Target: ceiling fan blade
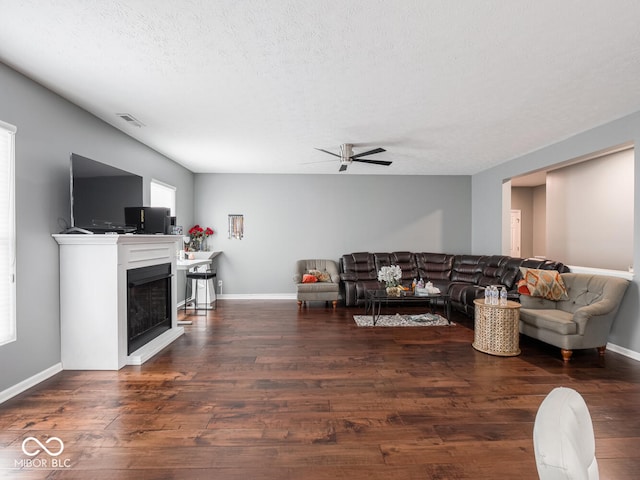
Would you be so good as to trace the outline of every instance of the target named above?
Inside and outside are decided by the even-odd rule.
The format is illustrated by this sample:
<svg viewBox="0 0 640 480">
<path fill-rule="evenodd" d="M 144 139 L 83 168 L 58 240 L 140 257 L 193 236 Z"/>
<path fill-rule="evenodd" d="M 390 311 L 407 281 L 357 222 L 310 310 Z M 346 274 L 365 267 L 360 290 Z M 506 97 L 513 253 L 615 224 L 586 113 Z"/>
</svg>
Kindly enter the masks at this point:
<svg viewBox="0 0 640 480">
<path fill-rule="evenodd" d="M 361 157 L 378 153 L 381 153 L 387 151 L 383 148 L 377 148 L 372 150 L 361 153 L 354 155 L 351 156 L 352 159 L 360 158 Z"/>
<path fill-rule="evenodd" d="M 331 155 L 335 156 L 339 158 L 341 158 L 341 156 L 332 152 L 323 149 L 317 148 L 315 149 Z"/>
<path fill-rule="evenodd" d="M 353 158 L 353 161 L 357 162 L 368 163 L 372 164 L 388 166 L 392 164 L 392 162 L 390 161 L 375 160 L 363 159 L 357 159 Z"/>
<path fill-rule="evenodd" d="M 347 166 L 346 164 L 342 164 L 339 169 L 339 172 L 342 172 L 347 170 Z"/>
</svg>

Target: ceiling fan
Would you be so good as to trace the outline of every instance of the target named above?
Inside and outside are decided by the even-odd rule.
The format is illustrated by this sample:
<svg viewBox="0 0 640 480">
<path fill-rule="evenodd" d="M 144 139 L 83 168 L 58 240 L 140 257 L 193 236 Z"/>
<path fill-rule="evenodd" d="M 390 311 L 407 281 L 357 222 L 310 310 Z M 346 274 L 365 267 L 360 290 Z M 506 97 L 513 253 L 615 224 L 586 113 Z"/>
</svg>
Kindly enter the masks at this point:
<svg viewBox="0 0 640 480">
<path fill-rule="evenodd" d="M 317 148 L 315 149 L 340 158 L 340 165 L 339 172 L 344 172 L 352 162 L 357 162 L 388 166 L 393 163 L 390 161 L 374 160 L 361 158 L 370 155 L 387 151 L 382 148 L 378 148 L 357 154 L 353 154 L 353 144 L 342 144 L 340 147 L 340 153 L 339 155 L 323 149 Z"/>
</svg>

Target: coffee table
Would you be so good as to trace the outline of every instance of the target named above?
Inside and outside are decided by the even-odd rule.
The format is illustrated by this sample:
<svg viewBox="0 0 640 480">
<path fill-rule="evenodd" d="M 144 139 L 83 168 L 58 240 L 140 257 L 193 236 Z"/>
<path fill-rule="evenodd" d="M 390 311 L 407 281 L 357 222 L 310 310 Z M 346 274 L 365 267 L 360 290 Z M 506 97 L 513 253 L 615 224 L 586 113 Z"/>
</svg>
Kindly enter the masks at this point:
<svg viewBox="0 0 640 480">
<path fill-rule="evenodd" d="M 445 312 L 447 321 L 450 325 L 450 296 L 446 294 L 415 295 L 413 292 L 404 292 L 399 296 L 389 296 L 385 290 L 367 290 L 365 297 L 365 316 L 371 310 L 373 325 L 375 326 L 377 321 L 381 315 L 382 304 L 388 305 L 393 303 L 398 304 L 428 303 L 433 314 L 435 304 L 441 303 Z"/>
</svg>

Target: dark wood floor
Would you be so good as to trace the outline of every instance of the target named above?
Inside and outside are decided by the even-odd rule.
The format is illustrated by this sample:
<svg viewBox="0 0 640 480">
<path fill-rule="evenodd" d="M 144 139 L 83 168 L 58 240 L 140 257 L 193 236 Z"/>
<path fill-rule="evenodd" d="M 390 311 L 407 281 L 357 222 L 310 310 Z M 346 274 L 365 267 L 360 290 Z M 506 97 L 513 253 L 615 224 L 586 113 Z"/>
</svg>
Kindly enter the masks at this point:
<svg viewBox="0 0 640 480">
<path fill-rule="evenodd" d="M 351 318 L 362 311 L 340 307 L 335 311 L 321 303 L 299 312 L 295 301 L 220 301 L 218 310 L 197 318 L 180 339 L 142 367 L 127 367 L 117 372 L 65 371 L 0 406 L 0 478 L 131 479 L 332 479 L 536 479 L 532 434 L 535 413 L 544 396 L 555 386 L 570 386 L 582 393 L 593 416 L 601 479 L 637 479 L 640 468 L 640 364 L 610 351 L 602 362 L 594 351 L 576 353 L 569 366 L 563 364 L 558 350 L 523 337 L 521 356 L 508 358 L 490 356 L 473 350 L 472 320 L 457 315 L 455 327 L 357 328 Z M 43 441 L 54 435 L 64 442 L 64 452 L 57 457 L 58 468 L 14 468 L 17 461 L 27 459 L 20 446 L 29 435 Z M 33 461 L 53 459 L 42 451 Z M 37 446 L 31 441 L 26 446 L 33 451 Z"/>
</svg>

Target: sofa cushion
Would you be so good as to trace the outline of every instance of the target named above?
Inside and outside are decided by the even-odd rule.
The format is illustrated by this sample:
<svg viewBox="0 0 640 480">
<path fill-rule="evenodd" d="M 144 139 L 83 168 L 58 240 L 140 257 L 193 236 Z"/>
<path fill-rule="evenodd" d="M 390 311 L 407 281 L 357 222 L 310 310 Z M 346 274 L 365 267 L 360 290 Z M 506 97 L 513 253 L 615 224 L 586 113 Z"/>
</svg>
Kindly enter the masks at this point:
<svg viewBox="0 0 640 480">
<path fill-rule="evenodd" d="M 483 258 L 480 264 L 481 269 L 482 269 L 480 278 L 478 279 L 477 284 L 481 286 L 487 286 L 500 284 L 505 264 L 510 257 L 498 255 L 494 255 L 492 256 L 487 256 Z"/>
<path fill-rule="evenodd" d="M 464 282 L 473 284 L 477 284 L 482 274 L 482 267 L 481 262 L 484 257 L 476 255 L 456 255 L 454 260 L 453 269 L 451 277 L 451 282 Z"/>
<path fill-rule="evenodd" d="M 508 257 L 502 266 L 502 270 L 499 282 L 496 282 L 506 286 L 508 290 L 515 289 L 517 280 L 521 277 L 521 273 L 519 268 L 522 264 L 523 260 L 522 258 L 512 257 Z"/>
<path fill-rule="evenodd" d="M 299 284 L 297 290 L 299 294 L 311 293 L 332 292 L 339 292 L 339 284 L 331 282 L 316 282 L 314 283 L 307 283 Z"/>
<path fill-rule="evenodd" d="M 373 279 L 377 277 L 377 272 L 373 254 L 365 252 L 357 252 L 355 253 L 343 255 L 341 260 L 343 272 L 347 278 L 351 280 L 364 279 Z"/>
<path fill-rule="evenodd" d="M 547 259 L 534 257 L 534 258 L 521 259 L 517 259 L 520 263 L 517 267 L 522 267 L 545 270 L 555 270 L 561 273 L 565 273 L 569 271 L 568 267 L 566 267 L 563 263 Z M 517 276 L 514 281 L 516 282 L 522 279 L 522 274 L 519 268 L 517 270 Z"/>
<path fill-rule="evenodd" d="M 534 297 L 526 295 L 522 295 L 518 298 L 523 308 L 549 309 L 558 309 L 558 302 L 542 298 L 543 297 Z"/>
<path fill-rule="evenodd" d="M 416 261 L 418 269 L 418 276 L 425 281 L 439 282 L 440 283 L 449 282 L 451 276 L 451 272 L 453 267 L 454 255 L 448 254 L 422 252 L 416 254 Z"/>
<path fill-rule="evenodd" d="M 410 285 L 413 279 L 418 278 L 418 271 L 416 265 L 415 254 L 411 252 L 406 252 L 405 251 L 388 253 L 380 252 L 374 253 L 375 262 L 377 271 L 378 271 L 384 266 L 397 265 L 402 271 L 401 284 L 406 285 Z"/>
<path fill-rule="evenodd" d="M 567 290 L 558 271 L 550 270 L 533 269 L 524 267 L 520 267 L 523 276 L 522 280 L 518 282 L 518 292 L 527 295 L 526 291 L 528 290 L 528 295 L 534 296 L 556 301 L 568 299 Z"/>
<path fill-rule="evenodd" d="M 520 308 L 520 320 L 525 323 L 541 329 L 549 330 L 562 335 L 570 335 L 577 334 L 578 330 L 578 326 L 573 320 L 573 314 L 561 310 L 553 309 L 532 309 Z"/>
<path fill-rule="evenodd" d="M 391 258 L 392 264 L 398 265 L 401 269 L 402 273 L 402 280 L 406 280 L 410 282 L 418 277 L 418 272 L 416 264 L 415 253 L 409 252 L 399 251 L 401 252 L 391 252 Z"/>
</svg>

